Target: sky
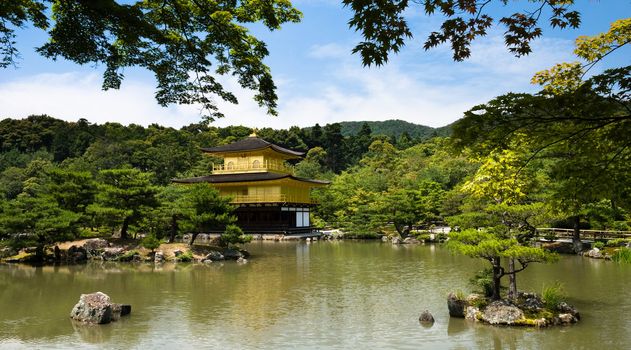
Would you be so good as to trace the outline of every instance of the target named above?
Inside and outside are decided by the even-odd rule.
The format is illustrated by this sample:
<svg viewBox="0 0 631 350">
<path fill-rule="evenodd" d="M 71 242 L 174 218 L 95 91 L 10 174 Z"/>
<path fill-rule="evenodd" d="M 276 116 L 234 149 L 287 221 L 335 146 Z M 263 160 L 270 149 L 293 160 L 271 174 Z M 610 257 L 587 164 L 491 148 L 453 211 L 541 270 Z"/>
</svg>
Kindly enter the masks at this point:
<svg viewBox="0 0 631 350">
<path fill-rule="evenodd" d="M 611 21 L 631 16 L 631 0 L 577 0 L 576 9 L 582 13 L 582 26 L 576 30 L 561 30 L 544 27 L 544 35 L 533 43 L 533 54 L 518 59 L 507 52 L 504 43 L 500 26 L 472 45 L 472 56 L 464 62 L 453 62 L 448 46 L 443 46 L 426 51 L 421 47 L 429 32 L 440 28 L 441 16 L 425 16 L 420 5 L 413 4 L 406 16 L 415 36 L 400 53 L 392 56 L 386 65 L 379 67 L 362 67 L 359 55 L 351 55 L 351 50 L 362 37 L 347 25 L 352 13 L 336 0 L 296 0 L 292 3 L 305 15 L 300 23 L 286 25 L 280 30 L 271 32 L 255 26 L 253 32 L 267 43 L 270 55 L 265 61 L 270 68 L 278 89 L 278 117 L 270 116 L 252 100 L 253 93 L 240 88 L 236 82 L 226 77 L 219 80 L 240 99 L 238 106 L 215 99 L 225 117 L 212 122 L 214 126 L 244 125 L 250 127 L 288 128 L 295 125 L 301 127 L 345 121 L 401 119 L 409 122 L 435 127 L 447 125 L 462 117 L 464 112 L 499 95 L 511 92 L 537 92 L 537 87 L 530 84 L 532 75 L 557 63 L 576 60 L 572 53 L 574 40 L 578 35 L 594 35 L 608 30 Z M 39 56 L 33 49 L 46 42 L 46 32 L 31 28 L 17 31 L 17 41 L 21 56 L 16 67 L 0 69 L 0 118 L 24 118 L 32 114 L 46 114 L 69 122 L 84 118 L 93 123 L 118 122 L 126 125 L 132 123 L 146 126 L 154 123 L 177 128 L 203 120 L 198 106 L 175 106 L 160 107 L 154 99 L 156 81 L 150 72 L 136 68 L 127 68 L 121 90 L 101 91 L 103 65 L 79 65 L 63 60 L 52 61 Z M 609 67 L 629 64 L 630 49 L 626 48 L 616 53 L 594 69 L 595 73 Z M 517 0 L 507 9 L 492 9 L 492 15 L 509 13 L 531 7 L 529 1 Z"/>
</svg>

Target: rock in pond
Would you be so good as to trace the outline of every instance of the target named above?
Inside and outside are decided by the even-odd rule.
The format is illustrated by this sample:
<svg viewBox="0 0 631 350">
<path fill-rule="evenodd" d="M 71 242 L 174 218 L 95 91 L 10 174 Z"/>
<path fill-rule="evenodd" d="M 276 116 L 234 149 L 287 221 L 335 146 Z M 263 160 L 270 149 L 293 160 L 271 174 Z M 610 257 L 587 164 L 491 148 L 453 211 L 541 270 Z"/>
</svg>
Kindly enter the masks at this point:
<svg viewBox="0 0 631 350">
<path fill-rule="evenodd" d="M 225 260 L 225 256 L 218 251 L 214 251 L 214 250 L 208 253 L 204 259 L 206 260 L 217 261 Z"/>
<path fill-rule="evenodd" d="M 432 325 L 435 321 L 433 316 L 428 310 L 424 310 L 421 314 L 419 318 L 419 322 L 424 325 Z"/>
<path fill-rule="evenodd" d="M 419 244 L 420 242 L 419 240 L 413 237 L 407 237 L 403 240 L 403 244 Z"/>
<path fill-rule="evenodd" d="M 101 292 L 94 293 L 81 295 L 78 303 L 73 308 L 70 314 L 70 317 L 75 320 L 83 323 L 98 324 L 106 324 L 117 320 L 122 316 L 128 315 L 131 311 L 131 306 L 124 304 L 112 304 L 109 296 Z"/>
<path fill-rule="evenodd" d="M 241 251 L 234 249 L 225 249 L 223 253 L 224 257 L 228 260 L 237 260 L 237 259 L 245 257 L 243 253 Z"/>
<path fill-rule="evenodd" d="M 154 263 L 158 263 L 159 264 L 164 262 L 165 261 L 164 252 L 162 251 L 156 251 L 154 257 Z"/>
<path fill-rule="evenodd" d="M 487 306 L 484 310 L 482 316 L 482 320 L 490 324 L 495 325 L 512 325 L 524 320 L 525 318 L 523 311 L 517 307 L 507 302 L 499 300 L 500 301 L 494 301 Z"/>
<path fill-rule="evenodd" d="M 452 317 L 465 318 L 465 308 L 467 304 L 466 300 L 459 299 L 455 293 L 449 293 L 447 300 L 449 315 Z"/>
<path fill-rule="evenodd" d="M 603 259 L 604 257 L 602 253 L 599 248 L 593 248 L 591 249 L 585 253 L 583 254 L 591 258 L 599 259 Z"/>
</svg>

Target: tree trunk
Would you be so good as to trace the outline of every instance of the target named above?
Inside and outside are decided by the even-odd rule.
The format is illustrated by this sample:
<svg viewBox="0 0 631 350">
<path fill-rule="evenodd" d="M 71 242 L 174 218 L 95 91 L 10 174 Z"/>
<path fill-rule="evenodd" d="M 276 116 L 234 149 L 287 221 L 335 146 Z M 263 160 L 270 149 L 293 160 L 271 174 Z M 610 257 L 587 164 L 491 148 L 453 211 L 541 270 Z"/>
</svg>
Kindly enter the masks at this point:
<svg viewBox="0 0 631 350">
<path fill-rule="evenodd" d="M 36 245 L 35 254 L 35 261 L 39 262 L 43 262 L 44 260 L 44 255 L 45 247 L 44 243 L 39 243 Z"/>
<path fill-rule="evenodd" d="M 493 269 L 493 292 L 492 299 L 495 300 L 500 300 L 501 296 L 500 292 L 502 272 L 501 273 L 500 257 L 496 257 L 492 259 Z"/>
<path fill-rule="evenodd" d="M 573 230 L 574 228 L 572 239 L 573 246 L 574 252 L 578 254 L 582 251 L 582 244 L 580 236 L 580 216 L 576 215 L 575 217 L 574 215 L 574 221 Z"/>
<path fill-rule="evenodd" d="M 511 300 L 515 300 L 517 297 L 517 287 L 516 283 L 515 264 L 515 259 L 513 258 L 509 258 L 509 283 L 508 298 Z"/>
<path fill-rule="evenodd" d="M 193 233 L 189 245 L 192 246 L 195 240 L 199 233 L 195 232 L 197 233 Z"/>
<path fill-rule="evenodd" d="M 171 222 L 171 230 L 169 239 L 169 243 L 174 243 L 178 228 L 177 217 L 176 215 L 172 215 Z"/>
<path fill-rule="evenodd" d="M 129 224 L 129 219 L 130 218 L 126 217 L 123 222 L 121 229 L 120 238 L 123 239 L 127 239 L 128 237 L 127 232 Z"/>
<path fill-rule="evenodd" d="M 405 239 L 406 237 L 405 233 L 402 228 L 402 225 L 398 224 L 399 223 L 394 222 L 394 226 L 398 234 L 399 234 L 402 239 Z"/>
</svg>

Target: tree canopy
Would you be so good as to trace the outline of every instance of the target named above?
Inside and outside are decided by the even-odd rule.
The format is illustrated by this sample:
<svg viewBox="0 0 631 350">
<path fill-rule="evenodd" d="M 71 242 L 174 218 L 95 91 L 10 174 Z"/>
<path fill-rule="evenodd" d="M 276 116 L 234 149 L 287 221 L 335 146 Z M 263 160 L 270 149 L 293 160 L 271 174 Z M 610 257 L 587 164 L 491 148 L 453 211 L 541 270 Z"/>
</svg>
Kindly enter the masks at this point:
<svg viewBox="0 0 631 350">
<path fill-rule="evenodd" d="M 433 0 L 411 1 L 407 0 L 387 1 L 357 0 L 343 0 L 343 4 L 353 10 L 353 16 L 349 21 L 350 27 L 362 33 L 364 40 L 356 45 L 352 52 L 361 54 L 363 65 L 382 65 L 388 61 L 390 54 L 399 52 L 406 42 L 415 36 L 408 22 L 409 13 L 422 10 L 428 15 L 439 14 L 445 18 L 440 27 L 429 34 L 423 45 L 426 50 L 447 42 L 451 47 L 454 60 L 461 61 L 469 57 L 471 53 L 470 44 L 476 39 L 487 34 L 489 29 L 495 24 L 495 19 L 490 14 L 490 8 L 494 7 L 499 12 L 503 11 L 498 7 L 505 7 L 513 1 L 507 0 L 486 1 L 466 0 L 457 1 L 449 0 Z M 530 43 L 542 35 L 542 18 L 548 17 L 549 26 L 561 28 L 577 28 L 580 24 L 580 15 L 577 11 L 571 10 L 574 0 L 537 0 L 529 2 L 526 9 L 501 16 L 497 22 L 505 27 L 504 39 L 508 50 L 517 56 L 528 55 L 532 50 Z"/>
<path fill-rule="evenodd" d="M 19 53 L 15 45 L 15 29 L 30 24 L 47 32 L 51 40 L 36 50 L 45 57 L 55 59 L 61 57 L 80 64 L 104 64 L 103 89 L 118 89 L 124 78 L 123 70 L 127 67 L 140 67 L 152 71 L 157 81 L 156 99 L 160 105 L 179 104 L 200 104 L 204 109 L 206 118 L 212 119 L 223 116 L 212 99 L 216 96 L 233 104 L 238 102 L 236 96 L 224 88 L 217 78 L 223 75 L 234 75 L 242 87 L 256 91 L 254 98 L 259 105 L 265 107 L 269 114 L 275 115 L 277 102 L 276 88 L 269 69 L 262 61 L 269 54 L 266 44 L 250 33 L 249 24 L 261 23 L 270 30 L 279 29 L 283 23 L 300 21 L 301 13 L 292 6 L 289 0 L 258 1 L 156 0 L 125 2 L 110 0 L 85 0 L 63 1 L 41 0 L 0 1 L 0 68 L 15 65 Z"/>
</svg>

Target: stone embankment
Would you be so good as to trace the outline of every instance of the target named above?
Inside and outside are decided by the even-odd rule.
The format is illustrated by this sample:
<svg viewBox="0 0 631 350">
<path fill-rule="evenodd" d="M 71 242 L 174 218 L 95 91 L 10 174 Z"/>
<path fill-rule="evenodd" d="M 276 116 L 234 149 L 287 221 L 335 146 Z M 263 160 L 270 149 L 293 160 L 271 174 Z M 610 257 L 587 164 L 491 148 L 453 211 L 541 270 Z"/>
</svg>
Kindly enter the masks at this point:
<svg viewBox="0 0 631 350">
<path fill-rule="evenodd" d="M 560 302 L 552 308 L 547 307 L 538 295 L 533 293 L 520 293 L 515 301 L 503 300 L 491 300 L 478 294 L 472 294 L 464 298 L 450 292 L 447 299 L 447 304 L 450 316 L 493 325 L 520 326 L 545 327 L 559 325 L 569 325 L 580 321 L 580 313 L 573 307 L 564 302 Z"/>
</svg>

